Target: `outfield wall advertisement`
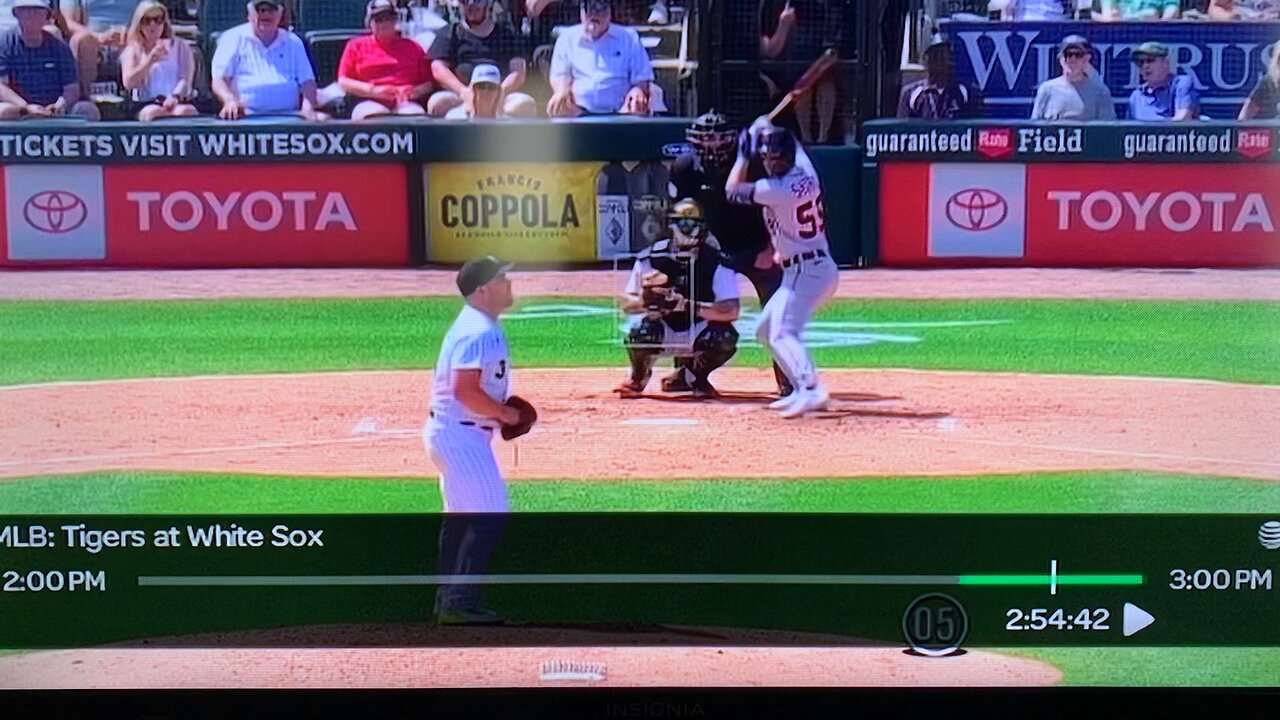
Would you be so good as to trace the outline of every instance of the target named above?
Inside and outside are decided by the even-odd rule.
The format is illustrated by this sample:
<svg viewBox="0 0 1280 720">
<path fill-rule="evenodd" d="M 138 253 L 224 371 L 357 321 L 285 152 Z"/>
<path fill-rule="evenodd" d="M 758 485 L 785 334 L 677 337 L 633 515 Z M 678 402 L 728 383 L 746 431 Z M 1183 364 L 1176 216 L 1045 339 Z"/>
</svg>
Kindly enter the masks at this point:
<svg viewBox="0 0 1280 720">
<path fill-rule="evenodd" d="M 880 168 L 880 259 L 889 266 L 1008 265 L 1061 266 L 1243 267 L 1280 266 L 1280 165 L 1060 163 L 887 163 Z"/>
<path fill-rule="evenodd" d="M 491 254 L 515 261 L 568 262 L 592 261 L 597 258 L 596 209 L 596 185 L 601 163 L 584 162 L 578 163 L 449 163 L 428 165 L 423 171 L 426 183 L 426 209 L 430 259 L 443 262 L 461 262 L 479 255 Z"/>
<path fill-rule="evenodd" d="M 405 167 L 397 164 L 367 164 L 354 173 L 347 164 L 270 164 L 252 165 L 9 165 L 4 167 L 4 253 L 0 261 L 5 266 L 82 264 L 127 267 L 383 266 L 408 264 L 409 218 Z"/>
</svg>

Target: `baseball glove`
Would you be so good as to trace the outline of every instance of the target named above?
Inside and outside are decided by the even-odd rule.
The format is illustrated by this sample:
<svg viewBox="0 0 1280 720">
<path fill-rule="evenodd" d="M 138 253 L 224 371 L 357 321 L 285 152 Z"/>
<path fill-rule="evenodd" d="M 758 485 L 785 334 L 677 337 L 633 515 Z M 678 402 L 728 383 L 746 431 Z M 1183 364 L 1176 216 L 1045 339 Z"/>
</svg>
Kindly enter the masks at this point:
<svg viewBox="0 0 1280 720">
<path fill-rule="evenodd" d="M 653 271 L 646 274 L 643 279 L 642 300 L 646 309 L 650 311 L 663 314 L 681 311 L 687 307 L 687 299 L 675 289 L 666 286 L 669 280 L 666 274 L 657 271 Z"/>
<path fill-rule="evenodd" d="M 518 422 L 514 424 L 502 426 L 501 433 L 504 440 L 512 440 L 528 433 L 536 421 L 538 416 L 536 409 L 526 400 L 519 396 L 513 395 L 506 400 L 505 405 L 515 408 L 519 412 L 520 418 Z"/>
</svg>

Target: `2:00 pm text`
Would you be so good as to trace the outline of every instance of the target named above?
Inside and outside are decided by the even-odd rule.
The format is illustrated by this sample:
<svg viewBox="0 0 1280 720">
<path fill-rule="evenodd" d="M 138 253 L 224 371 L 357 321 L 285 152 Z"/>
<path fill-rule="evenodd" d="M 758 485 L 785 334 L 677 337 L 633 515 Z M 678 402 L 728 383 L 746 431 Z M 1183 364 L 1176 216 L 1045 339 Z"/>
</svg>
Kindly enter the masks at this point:
<svg viewBox="0 0 1280 720">
<path fill-rule="evenodd" d="M 105 571 L 73 570 L 17 570 L 7 569 L 0 572 L 0 592 L 103 592 L 107 590 L 107 580 Z"/>
</svg>

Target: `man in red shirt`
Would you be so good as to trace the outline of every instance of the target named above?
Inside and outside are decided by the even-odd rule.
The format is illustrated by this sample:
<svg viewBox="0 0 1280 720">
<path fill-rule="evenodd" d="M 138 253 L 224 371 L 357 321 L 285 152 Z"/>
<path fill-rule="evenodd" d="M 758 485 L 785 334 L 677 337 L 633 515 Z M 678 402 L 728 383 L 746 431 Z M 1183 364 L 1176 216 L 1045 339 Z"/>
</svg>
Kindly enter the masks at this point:
<svg viewBox="0 0 1280 720">
<path fill-rule="evenodd" d="M 418 43 L 400 35 L 397 26 L 398 14 L 393 0 L 370 0 L 366 8 L 366 21 L 373 34 L 351 39 L 345 47 L 338 71 L 340 87 L 349 94 L 364 99 L 352 110 L 352 120 L 393 113 L 404 115 L 421 115 L 426 113 L 420 99 L 429 95 L 432 89 L 432 71 L 427 54 Z"/>
</svg>

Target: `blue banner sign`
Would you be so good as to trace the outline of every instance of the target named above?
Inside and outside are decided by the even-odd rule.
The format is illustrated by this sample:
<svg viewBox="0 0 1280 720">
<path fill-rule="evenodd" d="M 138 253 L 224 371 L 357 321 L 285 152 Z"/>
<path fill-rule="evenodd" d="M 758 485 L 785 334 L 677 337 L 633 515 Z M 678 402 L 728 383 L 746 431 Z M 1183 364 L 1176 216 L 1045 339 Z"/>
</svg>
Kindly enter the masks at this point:
<svg viewBox="0 0 1280 720">
<path fill-rule="evenodd" d="M 1038 84 L 1061 73 L 1056 54 L 1058 43 L 1068 35 L 1079 34 L 1089 39 L 1095 48 L 1094 63 L 1117 102 L 1117 111 L 1122 120 L 1127 114 L 1127 98 L 1139 84 L 1137 69 L 1132 63 L 1131 50 L 1147 40 L 1168 44 L 1177 72 L 1191 76 L 1201 96 L 1203 114 L 1220 119 L 1235 119 L 1243 102 L 1263 74 L 1280 38 L 1280 23 L 1214 23 L 1173 21 L 1144 23 L 1054 22 L 943 22 L 951 46 L 958 80 L 977 85 L 984 93 L 988 117 L 1028 118 Z"/>
</svg>

